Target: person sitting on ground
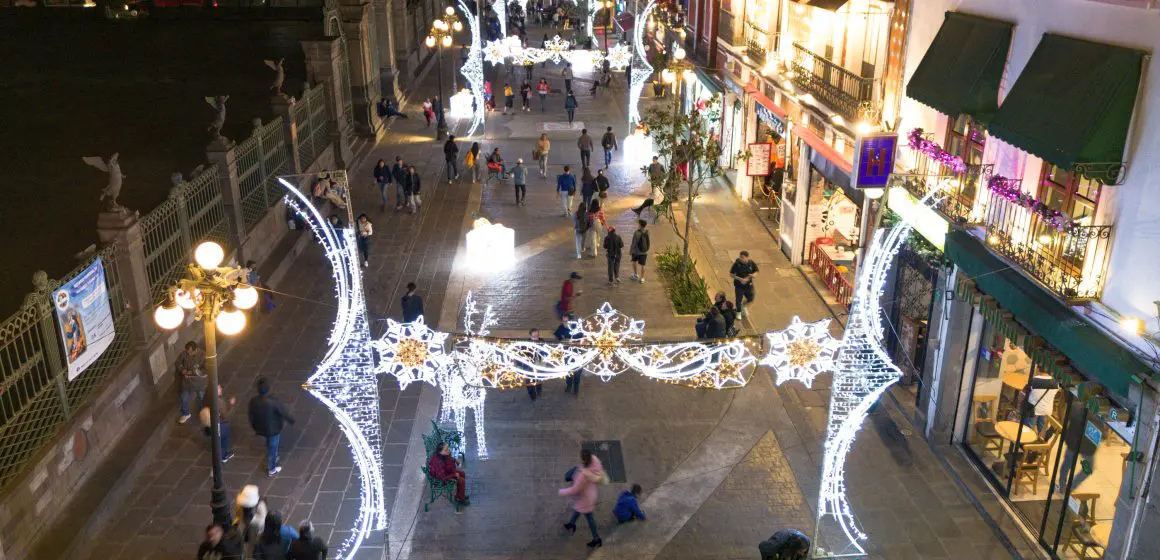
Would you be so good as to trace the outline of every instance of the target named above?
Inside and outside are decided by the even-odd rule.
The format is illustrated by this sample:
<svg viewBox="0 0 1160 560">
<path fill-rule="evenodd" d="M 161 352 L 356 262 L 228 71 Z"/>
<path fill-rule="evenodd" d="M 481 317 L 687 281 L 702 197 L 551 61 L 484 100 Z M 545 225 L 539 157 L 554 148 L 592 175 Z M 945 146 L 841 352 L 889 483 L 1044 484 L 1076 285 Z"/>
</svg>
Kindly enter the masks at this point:
<svg viewBox="0 0 1160 560">
<path fill-rule="evenodd" d="M 392 99 L 388 99 L 386 102 L 386 117 L 397 117 L 405 119 L 409 117 L 398 110 L 398 106 L 396 101 Z"/>
<path fill-rule="evenodd" d="M 432 478 L 445 481 L 454 480 L 456 484 L 455 500 L 461 505 L 471 505 L 465 491 L 465 472 L 459 469 L 459 462 L 451 456 L 451 452 L 447 443 L 440 443 L 436 451 L 430 458 L 428 464 L 428 472 Z"/>
<path fill-rule="evenodd" d="M 638 484 L 633 484 L 630 490 L 626 490 L 621 493 L 614 508 L 613 513 L 619 523 L 623 523 L 631 521 L 635 519 L 645 520 L 646 516 L 639 507 L 638 499 L 642 492 L 642 487 Z"/>
</svg>

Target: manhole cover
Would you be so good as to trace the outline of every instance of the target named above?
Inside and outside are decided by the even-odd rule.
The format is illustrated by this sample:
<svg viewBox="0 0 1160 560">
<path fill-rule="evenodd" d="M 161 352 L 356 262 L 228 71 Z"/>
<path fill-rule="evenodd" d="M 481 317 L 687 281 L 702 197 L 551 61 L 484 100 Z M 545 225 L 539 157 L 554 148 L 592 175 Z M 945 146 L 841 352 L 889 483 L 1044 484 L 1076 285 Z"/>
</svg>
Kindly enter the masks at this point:
<svg viewBox="0 0 1160 560">
<path fill-rule="evenodd" d="M 619 440 L 600 440 L 596 441 L 582 441 L 582 450 L 589 450 L 599 458 L 611 482 L 623 483 L 627 481 L 621 443 Z"/>
</svg>

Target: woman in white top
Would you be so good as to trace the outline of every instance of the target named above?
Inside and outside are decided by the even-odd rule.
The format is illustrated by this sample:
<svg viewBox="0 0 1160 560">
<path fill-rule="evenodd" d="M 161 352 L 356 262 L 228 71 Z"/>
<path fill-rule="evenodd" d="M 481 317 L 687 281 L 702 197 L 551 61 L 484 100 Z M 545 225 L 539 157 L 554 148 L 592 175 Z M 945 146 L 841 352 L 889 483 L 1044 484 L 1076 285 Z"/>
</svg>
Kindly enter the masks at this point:
<svg viewBox="0 0 1160 560">
<path fill-rule="evenodd" d="M 373 225 L 366 214 L 364 213 L 358 216 L 357 223 L 357 235 L 356 239 L 359 252 L 363 260 L 363 266 L 366 267 L 369 265 L 369 241 L 373 233 Z"/>
</svg>

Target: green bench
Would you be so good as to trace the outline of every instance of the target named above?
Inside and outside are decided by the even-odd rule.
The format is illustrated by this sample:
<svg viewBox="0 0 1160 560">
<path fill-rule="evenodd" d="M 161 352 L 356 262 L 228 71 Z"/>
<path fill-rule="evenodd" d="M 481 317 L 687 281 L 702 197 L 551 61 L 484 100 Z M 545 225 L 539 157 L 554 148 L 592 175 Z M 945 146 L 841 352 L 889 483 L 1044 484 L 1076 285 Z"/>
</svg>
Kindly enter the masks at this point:
<svg viewBox="0 0 1160 560">
<path fill-rule="evenodd" d="M 452 455 L 459 457 L 461 467 L 466 470 L 466 459 L 462 444 L 462 433 L 454 430 L 447 430 L 440 427 L 432 420 L 433 433 L 422 435 L 426 452 L 424 463 L 420 468 L 426 478 L 429 488 L 429 500 L 424 507 L 425 512 L 429 512 L 429 506 L 445 494 L 458 513 L 460 506 L 455 500 L 456 480 L 442 480 L 434 478 L 430 475 L 427 463 L 442 443 L 447 443 L 451 449 Z"/>
</svg>

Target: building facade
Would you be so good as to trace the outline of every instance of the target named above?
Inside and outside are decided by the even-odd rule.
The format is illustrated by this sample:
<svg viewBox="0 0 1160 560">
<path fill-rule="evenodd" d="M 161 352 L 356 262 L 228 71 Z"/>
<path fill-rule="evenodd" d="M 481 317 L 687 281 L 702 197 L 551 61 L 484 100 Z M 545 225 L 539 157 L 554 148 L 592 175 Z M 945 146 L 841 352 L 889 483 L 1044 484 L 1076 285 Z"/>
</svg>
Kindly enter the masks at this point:
<svg viewBox="0 0 1160 560">
<path fill-rule="evenodd" d="M 1160 121 L 1153 108 L 1160 99 L 1152 53 L 1160 44 L 1160 12 L 1154 2 L 1125 0 L 934 0 L 910 5 L 904 64 L 904 93 L 897 119 L 902 149 L 883 199 L 887 220 L 903 218 L 915 225 L 915 240 L 899 254 L 883 310 L 889 320 L 888 349 L 907 375 L 904 401 L 925 436 L 940 452 L 966 458 L 958 475 L 983 482 L 976 487 L 1000 500 L 1022 539 L 1035 543 L 1044 558 L 1160 558 L 1160 516 L 1154 504 L 1160 493 L 1152 480 L 1157 464 L 1157 329 L 1160 265 L 1152 238 L 1160 222 L 1149 198 L 1160 193 L 1154 170 Z M 940 196 L 932 211 L 916 202 L 933 190 Z"/>
</svg>

